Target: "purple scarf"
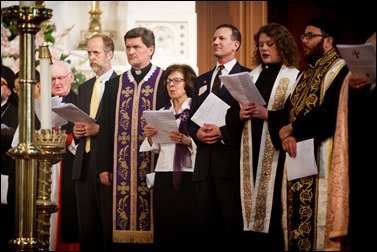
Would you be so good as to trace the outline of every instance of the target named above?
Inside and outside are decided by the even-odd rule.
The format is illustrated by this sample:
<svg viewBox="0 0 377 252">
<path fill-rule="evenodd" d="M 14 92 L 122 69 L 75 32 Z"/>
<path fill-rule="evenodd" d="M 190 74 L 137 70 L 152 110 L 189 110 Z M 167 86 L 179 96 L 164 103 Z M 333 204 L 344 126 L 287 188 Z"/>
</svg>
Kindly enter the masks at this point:
<svg viewBox="0 0 377 252">
<path fill-rule="evenodd" d="M 180 187 L 181 182 L 182 178 L 182 168 L 183 166 L 188 167 L 192 167 L 192 165 L 191 156 L 187 146 L 182 144 L 176 144 L 174 156 L 173 173 L 173 178 L 172 182 L 174 190 L 178 190 Z M 187 136 L 188 136 L 187 126 L 187 122 L 189 115 L 189 109 L 186 109 L 180 113 L 175 115 L 175 119 L 181 118 L 181 120 L 178 128 L 179 132 Z M 166 109 L 169 109 L 171 105 L 166 107 Z"/>
</svg>

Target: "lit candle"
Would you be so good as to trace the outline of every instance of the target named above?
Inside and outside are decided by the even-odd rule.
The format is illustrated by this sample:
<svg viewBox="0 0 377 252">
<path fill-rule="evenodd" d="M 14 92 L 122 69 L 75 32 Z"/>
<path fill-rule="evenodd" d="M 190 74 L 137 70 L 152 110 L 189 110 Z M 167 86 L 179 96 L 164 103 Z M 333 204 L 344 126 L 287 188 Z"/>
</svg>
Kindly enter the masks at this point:
<svg viewBox="0 0 377 252">
<path fill-rule="evenodd" d="M 27 7 L 34 6 L 35 2 L 36 1 L 20 1 L 20 6 L 25 7 Z"/>
<path fill-rule="evenodd" d="M 40 64 L 40 82 L 41 104 L 41 129 L 51 129 L 52 120 L 51 99 L 51 69 L 50 65 L 51 61 L 50 54 L 48 46 L 45 42 L 40 48 L 39 52 Z"/>
<path fill-rule="evenodd" d="M 95 12 L 99 11 L 99 1 L 91 1 L 92 7 L 92 11 Z"/>
</svg>

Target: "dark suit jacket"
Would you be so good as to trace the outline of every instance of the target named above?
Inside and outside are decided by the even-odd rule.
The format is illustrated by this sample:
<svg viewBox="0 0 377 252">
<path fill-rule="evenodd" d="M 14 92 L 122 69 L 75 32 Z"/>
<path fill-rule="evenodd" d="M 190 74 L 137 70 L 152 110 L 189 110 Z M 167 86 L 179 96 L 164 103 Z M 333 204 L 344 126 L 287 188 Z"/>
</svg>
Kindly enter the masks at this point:
<svg viewBox="0 0 377 252">
<path fill-rule="evenodd" d="M 220 141 L 212 145 L 206 144 L 198 140 L 196 134 L 200 127 L 189 119 L 188 126 L 189 135 L 193 138 L 197 146 L 197 151 L 196 160 L 193 177 L 193 181 L 202 181 L 207 178 L 209 170 L 211 169 L 214 176 L 225 178 L 235 178 L 239 173 L 239 151 L 237 146 L 232 146 L 229 133 L 226 125 L 221 127 L 220 128 L 222 135 L 224 144 Z M 191 109 L 190 112 L 190 119 L 206 98 L 211 90 L 211 80 L 215 67 L 214 69 L 197 77 L 194 84 Z M 219 97 L 230 106 L 239 106 L 239 104 L 231 95 L 224 85 L 220 88 Z M 229 73 L 232 74 L 240 72 L 250 71 L 252 70 L 240 65 L 238 61 Z M 199 89 L 206 84 L 207 87 L 205 92 L 199 95 Z"/>
<path fill-rule="evenodd" d="M 74 181 L 72 181 L 72 167 L 74 156 L 66 146 L 66 152 L 63 156 L 61 167 L 61 205 L 59 206 L 59 210 L 61 214 L 60 235 L 61 242 L 68 243 L 74 242 L 78 242 L 78 230 L 75 192 Z M 78 95 L 71 89 L 68 95 L 63 98 L 65 103 L 71 103 L 77 106 L 78 104 Z M 61 129 L 66 130 L 67 135 L 73 133 L 73 123 L 69 122 L 67 124 L 62 126 Z"/>
<path fill-rule="evenodd" d="M 92 93 L 93 89 L 96 79 L 96 77 L 94 77 L 79 85 L 78 89 L 79 99 L 78 107 L 82 110 L 88 114 L 90 114 L 90 106 Z M 85 150 L 86 138 L 82 136 L 79 140 L 73 165 L 72 180 L 79 180 L 81 176 L 82 168 L 83 157 Z M 95 161 L 95 154 L 96 150 L 97 136 L 92 136 L 90 143 L 91 147 L 90 156 L 90 167 L 94 167 Z M 97 122 L 101 116 L 101 112 L 102 100 L 101 101 L 95 118 Z M 117 76 L 117 73 L 114 71 L 110 78 L 111 79 Z M 109 81 L 106 81 L 105 86 L 109 84 Z M 93 172 L 95 176 L 95 169 L 92 169 Z"/>
</svg>

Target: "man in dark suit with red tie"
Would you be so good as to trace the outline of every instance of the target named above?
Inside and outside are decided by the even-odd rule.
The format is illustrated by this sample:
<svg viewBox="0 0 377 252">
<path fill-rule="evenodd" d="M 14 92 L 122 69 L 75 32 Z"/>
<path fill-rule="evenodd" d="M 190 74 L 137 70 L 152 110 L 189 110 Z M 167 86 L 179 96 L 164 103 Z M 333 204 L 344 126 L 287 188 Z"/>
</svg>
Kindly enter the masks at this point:
<svg viewBox="0 0 377 252">
<path fill-rule="evenodd" d="M 198 213 L 198 227 L 199 243 L 201 247 L 212 248 L 236 248 L 238 237 L 242 230 L 242 219 L 240 198 L 239 175 L 239 162 L 240 154 L 236 146 L 231 146 L 230 137 L 226 125 L 205 124 L 201 127 L 190 120 L 188 126 L 189 134 L 194 140 L 197 145 L 197 152 L 196 161 L 194 169 L 193 179 L 197 185 Z M 221 71 L 223 75 L 232 74 L 251 70 L 238 63 L 235 57 L 238 50 L 241 44 L 241 35 L 238 29 L 230 24 L 223 24 L 216 27 L 212 43 L 214 56 L 217 58 L 217 63 L 215 68 L 199 76 L 195 79 L 190 115 L 190 119 L 207 97 L 216 87 L 213 88 L 217 73 Z M 230 106 L 239 106 L 239 103 L 235 100 L 224 86 L 220 84 L 217 96 Z M 224 67 L 219 69 L 220 64 Z"/>
</svg>

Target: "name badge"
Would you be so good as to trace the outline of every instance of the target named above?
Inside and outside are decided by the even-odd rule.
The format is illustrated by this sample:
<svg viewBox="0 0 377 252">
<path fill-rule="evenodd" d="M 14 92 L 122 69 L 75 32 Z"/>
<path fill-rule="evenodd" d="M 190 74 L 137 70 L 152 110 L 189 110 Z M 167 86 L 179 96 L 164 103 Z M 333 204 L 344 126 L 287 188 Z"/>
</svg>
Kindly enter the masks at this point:
<svg viewBox="0 0 377 252">
<path fill-rule="evenodd" d="M 199 89 L 198 96 L 202 95 L 207 89 L 207 85 L 205 80 L 203 84 Z"/>
</svg>

